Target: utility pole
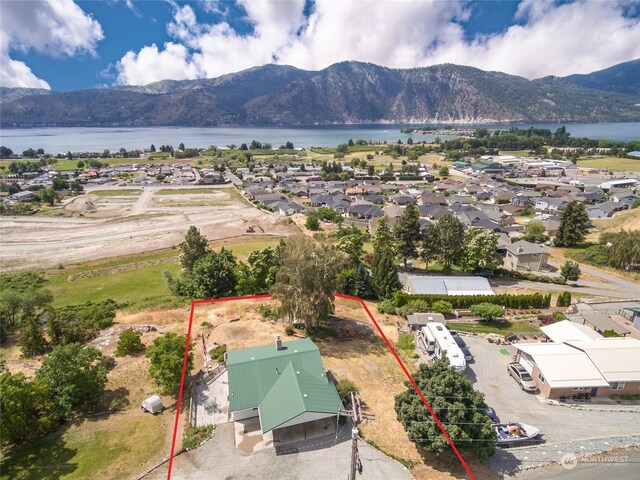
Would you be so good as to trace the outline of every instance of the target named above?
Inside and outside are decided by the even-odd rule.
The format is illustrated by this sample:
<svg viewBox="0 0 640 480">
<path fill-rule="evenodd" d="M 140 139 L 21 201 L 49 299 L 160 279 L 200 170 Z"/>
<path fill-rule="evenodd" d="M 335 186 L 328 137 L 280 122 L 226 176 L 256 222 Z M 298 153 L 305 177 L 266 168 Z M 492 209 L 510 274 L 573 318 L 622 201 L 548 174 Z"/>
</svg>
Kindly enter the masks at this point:
<svg viewBox="0 0 640 480">
<path fill-rule="evenodd" d="M 363 422 L 367 422 L 374 419 L 373 416 L 362 412 L 362 405 L 359 397 L 358 392 L 350 392 L 351 402 L 351 409 L 343 412 L 348 414 L 352 422 L 352 433 L 351 466 L 349 480 L 355 480 L 357 471 L 362 474 L 362 464 L 359 455 L 357 442 L 359 438 L 358 431 L 358 425 Z"/>
</svg>

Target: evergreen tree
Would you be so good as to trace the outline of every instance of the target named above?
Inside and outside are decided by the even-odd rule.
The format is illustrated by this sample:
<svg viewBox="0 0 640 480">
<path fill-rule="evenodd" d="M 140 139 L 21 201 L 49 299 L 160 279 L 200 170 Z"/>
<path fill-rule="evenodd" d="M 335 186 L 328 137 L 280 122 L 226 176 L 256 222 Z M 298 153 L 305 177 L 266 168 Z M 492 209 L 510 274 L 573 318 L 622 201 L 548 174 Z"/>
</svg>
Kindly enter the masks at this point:
<svg viewBox="0 0 640 480">
<path fill-rule="evenodd" d="M 22 354 L 25 357 L 32 357 L 46 353 L 49 346 L 44 336 L 44 331 L 42 326 L 35 317 L 30 317 L 24 321 L 18 342 L 21 348 Z"/>
<path fill-rule="evenodd" d="M 487 407 L 482 393 L 474 389 L 471 381 L 461 372 L 451 368 L 446 357 L 437 360 L 431 365 L 421 364 L 418 371 L 412 376 L 437 416 L 446 427 L 449 435 L 458 449 L 472 454 L 481 460 L 485 459 L 494 454 L 496 437 L 489 418 L 486 414 Z M 428 451 L 438 454 L 453 454 L 450 446 L 413 387 L 406 381 L 407 390 L 395 396 L 395 409 L 398 419 L 414 442 Z"/>
<path fill-rule="evenodd" d="M 445 268 L 450 268 L 452 264 L 459 262 L 464 250 L 464 228 L 462 224 L 457 218 L 450 214 L 446 214 L 437 222 L 438 238 L 438 246 L 440 259 Z"/>
<path fill-rule="evenodd" d="M 420 258 L 425 262 L 427 271 L 428 270 L 429 262 L 437 258 L 440 254 L 438 234 L 438 230 L 436 225 L 432 223 L 428 223 L 423 230 L 420 254 Z"/>
<path fill-rule="evenodd" d="M 570 247 L 574 246 L 580 243 L 584 240 L 588 227 L 589 221 L 585 205 L 574 201 L 567 206 L 562 214 L 561 221 L 555 240 L 555 244 L 559 246 Z"/>
<path fill-rule="evenodd" d="M 561 273 L 560 271 L 561 276 L 570 281 L 577 281 L 581 275 L 581 271 L 578 263 L 571 261 L 566 261 L 564 265 L 561 268 Z"/>
<path fill-rule="evenodd" d="M 357 297 L 365 299 L 373 299 L 375 294 L 373 290 L 371 276 L 368 270 L 363 263 L 359 263 L 355 268 L 351 278 L 352 294 Z"/>
<path fill-rule="evenodd" d="M 388 224 L 388 218 L 385 216 L 380 218 L 377 224 L 373 242 L 374 251 L 371 266 L 371 270 L 372 284 L 374 291 L 379 299 L 390 298 L 397 291 L 401 289 L 401 284 L 398 275 L 395 263 L 395 256 L 393 250 L 391 233 Z"/>
<path fill-rule="evenodd" d="M 407 259 L 418 257 L 418 247 L 421 237 L 419 215 L 417 208 L 413 203 L 409 203 L 395 223 L 393 234 L 397 252 L 403 259 L 405 269 L 407 266 Z"/>
<path fill-rule="evenodd" d="M 179 246 L 180 252 L 180 261 L 183 272 L 190 272 L 197 261 L 205 256 L 209 251 L 207 239 L 203 236 L 195 226 L 190 226 L 184 240 Z"/>
</svg>

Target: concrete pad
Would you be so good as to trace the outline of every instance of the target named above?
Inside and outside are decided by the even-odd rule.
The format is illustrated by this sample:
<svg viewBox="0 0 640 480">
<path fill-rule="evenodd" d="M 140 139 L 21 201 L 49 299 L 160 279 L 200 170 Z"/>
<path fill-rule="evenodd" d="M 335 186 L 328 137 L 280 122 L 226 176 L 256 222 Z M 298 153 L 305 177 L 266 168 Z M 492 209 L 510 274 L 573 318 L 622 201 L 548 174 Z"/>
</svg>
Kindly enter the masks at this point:
<svg viewBox="0 0 640 480">
<path fill-rule="evenodd" d="M 274 440 L 272 432 L 262 433 L 258 416 L 247 419 L 234 422 L 235 443 L 236 447 L 244 454 L 250 454 L 274 447 Z"/>
<path fill-rule="evenodd" d="M 226 371 L 221 375 L 212 383 L 208 384 L 203 383 L 196 385 L 196 393 L 195 397 L 196 405 L 196 426 L 205 425 L 226 423 L 231 420 L 229 409 L 228 371 Z"/>
</svg>

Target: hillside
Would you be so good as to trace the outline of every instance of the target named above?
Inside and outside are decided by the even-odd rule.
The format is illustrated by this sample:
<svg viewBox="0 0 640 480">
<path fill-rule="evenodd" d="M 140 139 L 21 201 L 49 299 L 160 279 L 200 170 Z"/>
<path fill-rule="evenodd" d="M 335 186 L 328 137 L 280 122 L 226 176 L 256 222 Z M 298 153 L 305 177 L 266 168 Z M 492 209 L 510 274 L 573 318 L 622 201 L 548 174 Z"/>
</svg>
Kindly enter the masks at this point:
<svg viewBox="0 0 640 480">
<path fill-rule="evenodd" d="M 564 80 L 575 84 L 582 87 L 626 94 L 640 96 L 640 59 L 631 61 L 616 65 L 609 68 L 588 74 L 577 74 L 564 77 Z"/>
<path fill-rule="evenodd" d="M 550 77 L 531 81 L 521 77 L 448 64 L 412 69 L 391 69 L 361 62 L 342 62 L 317 72 L 300 70 L 289 66 L 267 65 L 211 79 L 178 81 L 166 80 L 139 87 L 119 87 L 42 95 L 31 95 L 4 101 L 0 104 L 0 125 L 4 127 L 17 126 L 155 126 L 294 125 L 362 123 L 418 123 L 435 122 L 458 123 L 507 122 L 559 122 L 640 121 L 640 95 L 629 95 L 584 88 L 565 79 Z"/>
</svg>

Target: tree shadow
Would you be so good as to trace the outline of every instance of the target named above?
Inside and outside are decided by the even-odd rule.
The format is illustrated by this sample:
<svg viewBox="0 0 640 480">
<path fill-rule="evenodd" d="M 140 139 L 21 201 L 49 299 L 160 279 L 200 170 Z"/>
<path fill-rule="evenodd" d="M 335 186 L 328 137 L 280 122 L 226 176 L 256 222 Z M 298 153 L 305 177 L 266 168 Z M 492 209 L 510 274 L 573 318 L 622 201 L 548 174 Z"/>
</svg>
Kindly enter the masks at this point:
<svg viewBox="0 0 640 480">
<path fill-rule="evenodd" d="M 65 443 L 63 435 L 68 425 L 43 438 L 28 444 L 7 449 L 2 452 L 2 477 L 18 480 L 33 480 L 45 478 L 55 480 L 70 475 L 78 468 L 78 464 L 70 461 L 77 455 L 77 449 L 69 448 Z"/>
</svg>

